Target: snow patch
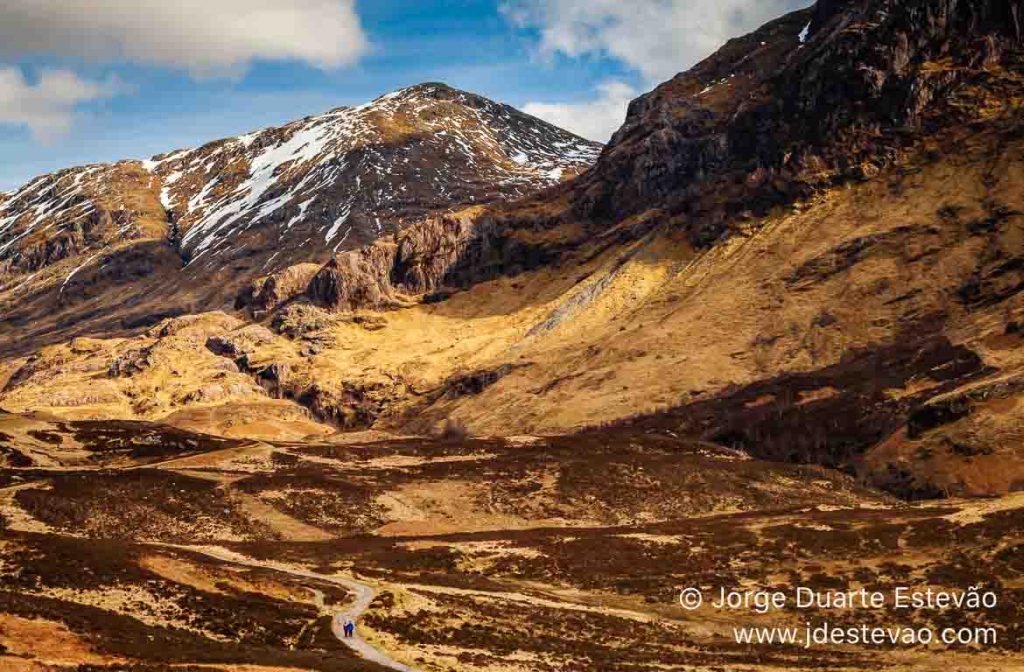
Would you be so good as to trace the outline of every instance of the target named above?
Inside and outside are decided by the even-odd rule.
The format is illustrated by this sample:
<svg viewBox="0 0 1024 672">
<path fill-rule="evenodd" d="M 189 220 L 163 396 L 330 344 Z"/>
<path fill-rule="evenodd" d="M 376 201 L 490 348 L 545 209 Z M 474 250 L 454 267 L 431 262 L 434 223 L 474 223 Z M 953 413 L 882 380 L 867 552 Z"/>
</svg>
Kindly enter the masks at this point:
<svg viewBox="0 0 1024 672">
<path fill-rule="evenodd" d="M 350 213 L 350 205 L 345 205 L 341 214 L 335 219 L 332 225 L 326 234 L 325 239 L 326 243 L 330 243 L 347 220 Z M 348 234 L 347 230 L 344 238 L 342 238 L 342 243 Z M 349 226 L 349 231 L 352 229 Z"/>
<path fill-rule="evenodd" d="M 81 270 L 99 256 L 103 252 L 98 252 L 90 257 L 84 262 L 72 270 L 65 278 L 60 287 L 60 293 L 62 293 L 64 289 L 71 279 Z"/>
<path fill-rule="evenodd" d="M 802 30 L 799 35 L 799 40 L 802 45 L 807 42 L 809 36 L 810 30 L 812 23 L 808 21 L 808 23 Z"/>
</svg>

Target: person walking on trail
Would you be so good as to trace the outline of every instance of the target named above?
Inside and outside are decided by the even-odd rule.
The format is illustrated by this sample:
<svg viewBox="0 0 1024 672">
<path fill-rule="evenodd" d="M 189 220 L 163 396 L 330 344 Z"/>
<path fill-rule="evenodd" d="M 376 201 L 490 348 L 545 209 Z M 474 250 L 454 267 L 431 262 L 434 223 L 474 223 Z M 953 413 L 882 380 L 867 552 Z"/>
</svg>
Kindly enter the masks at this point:
<svg viewBox="0 0 1024 672">
<path fill-rule="evenodd" d="M 354 636 L 355 625 L 352 620 L 347 620 L 343 627 L 344 635 L 346 638 L 350 638 Z"/>
</svg>

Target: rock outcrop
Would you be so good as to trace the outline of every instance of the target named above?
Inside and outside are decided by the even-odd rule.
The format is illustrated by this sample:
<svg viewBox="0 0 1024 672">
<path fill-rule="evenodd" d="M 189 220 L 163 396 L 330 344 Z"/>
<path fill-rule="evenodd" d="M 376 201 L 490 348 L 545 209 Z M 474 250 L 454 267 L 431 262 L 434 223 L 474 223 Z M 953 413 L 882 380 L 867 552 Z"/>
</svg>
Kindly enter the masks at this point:
<svg viewBox="0 0 1024 672">
<path fill-rule="evenodd" d="M 543 236 L 530 236 L 531 231 L 544 230 L 549 222 L 528 219 L 498 209 L 472 209 L 459 213 L 426 218 L 391 237 L 383 238 L 372 245 L 338 254 L 313 274 L 303 291 L 299 291 L 299 282 L 309 271 L 309 265 L 295 266 L 257 280 L 238 295 L 236 307 L 249 307 L 254 315 L 262 315 L 301 295 L 316 304 L 333 310 L 386 309 L 407 305 L 411 299 L 430 301 L 442 299 L 453 291 L 505 275 L 513 276 L 551 263 L 565 252 L 576 248 L 581 240 L 574 234 L 559 235 L 548 230 Z"/>
</svg>

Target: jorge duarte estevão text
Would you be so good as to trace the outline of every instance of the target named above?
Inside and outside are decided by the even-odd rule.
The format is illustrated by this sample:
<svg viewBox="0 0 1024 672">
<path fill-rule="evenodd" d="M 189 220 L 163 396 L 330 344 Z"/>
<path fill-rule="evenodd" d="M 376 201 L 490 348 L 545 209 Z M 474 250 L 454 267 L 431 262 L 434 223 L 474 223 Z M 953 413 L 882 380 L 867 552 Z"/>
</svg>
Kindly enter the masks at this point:
<svg viewBox="0 0 1024 672">
<path fill-rule="evenodd" d="M 886 591 L 862 588 L 850 590 L 822 590 L 806 587 L 797 587 L 791 591 L 775 590 L 736 590 L 723 587 L 708 591 L 709 599 L 705 600 L 704 591 L 698 588 L 686 588 L 679 593 L 679 604 L 690 611 L 703 607 L 724 611 L 747 611 L 761 615 L 776 611 L 806 610 L 811 611 L 890 610 L 895 613 L 928 610 L 984 611 L 998 606 L 998 594 L 973 586 L 963 590 L 948 590 L 900 586 Z M 795 627 L 763 626 L 733 627 L 735 642 L 745 644 L 780 644 L 801 645 L 806 648 L 824 645 L 927 645 L 935 643 L 947 646 L 989 645 L 997 643 L 997 633 L 995 628 L 970 624 L 950 625 L 937 629 L 926 626 L 879 625 L 869 624 L 835 626 L 827 621 L 807 622 Z"/>
</svg>

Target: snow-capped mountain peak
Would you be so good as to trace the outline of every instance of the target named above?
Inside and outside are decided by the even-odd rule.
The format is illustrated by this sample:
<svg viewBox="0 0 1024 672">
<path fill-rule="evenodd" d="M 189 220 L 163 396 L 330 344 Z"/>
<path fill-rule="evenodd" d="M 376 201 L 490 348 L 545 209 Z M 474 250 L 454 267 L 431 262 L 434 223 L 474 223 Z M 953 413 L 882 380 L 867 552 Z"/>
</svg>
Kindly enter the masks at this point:
<svg viewBox="0 0 1024 672">
<path fill-rule="evenodd" d="M 426 83 L 395 91 L 358 106 L 341 107 L 289 123 L 137 161 L 79 167 L 41 176 L 13 193 L 0 195 L 0 286 L 38 269 L 140 239 L 162 239 L 174 246 L 192 275 L 224 270 L 239 276 L 266 272 L 289 263 L 322 260 L 341 249 L 363 245 L 429 213 L 457 206 L 517 197 L 580 172 L 595 161 L 601 147 L 503 104 L 437 83 Z"/>
<path fill-rule="evenodd" d="M 518 196 L 582 170 L 596 159 L 599 146 L 501 104 L 433 82 L 405 88 L 359 106 L 339 108 L 288 124 L 157 157 L 144 164 L 161 182 L 161 200 L 180 233 L 181 249 L 190 264 L 225 254 L 237 247 L 236 238 L 256 229 L 272 229 L 276 241 L 332 251 L 366 243 L 430 211 L 449 206 Z"/>
</svg>

